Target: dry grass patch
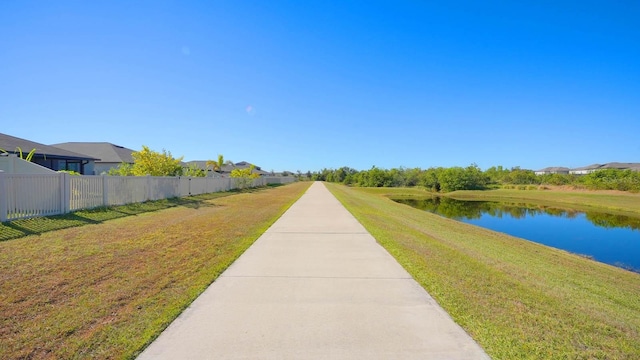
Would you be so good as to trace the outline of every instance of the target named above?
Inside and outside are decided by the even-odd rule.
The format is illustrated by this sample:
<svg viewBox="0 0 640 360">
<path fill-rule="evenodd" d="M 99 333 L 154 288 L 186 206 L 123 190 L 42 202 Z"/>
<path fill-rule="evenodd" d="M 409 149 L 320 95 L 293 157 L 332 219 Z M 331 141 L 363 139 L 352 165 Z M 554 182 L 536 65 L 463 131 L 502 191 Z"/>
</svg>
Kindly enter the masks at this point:
<svg viewBox="0 0 640 360">
<path fill-rule="evenodd" d="M 80 227 L 76 227 L 0 242 L 0 358 L 132 358 L 150 342 L 227 267 L 267 229 L 306 189 L 310 183 L 295 183 L 290 185 L 203 201 L 197 206 L 177 206 Z"/>
<path fill-rule="evenodd" d="M 567 252 L 441 217 L 390 201 L 385 195 L 399 195 L 403 190 L 377 190 L 346 187 L 327 183 L 328 188 L 367 229 L 412 275 L 465 330 L 495 359 L 639 359 L 640 353 L 640 275 L 580 257 Z"/>
</svg>

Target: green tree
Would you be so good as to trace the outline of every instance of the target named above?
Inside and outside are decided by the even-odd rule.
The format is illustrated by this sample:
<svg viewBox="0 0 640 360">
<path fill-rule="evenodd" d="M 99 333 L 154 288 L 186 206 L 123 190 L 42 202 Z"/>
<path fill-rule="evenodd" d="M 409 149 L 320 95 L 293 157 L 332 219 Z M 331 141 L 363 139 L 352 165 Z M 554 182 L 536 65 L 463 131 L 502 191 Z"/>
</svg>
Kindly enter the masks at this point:
<svg viewBox="0 0 640 360">
<path fill-rule="evenodd" d="M 206 171 L 202 169 L 200 169 L 196 164 L 192 164 L 187 167 L 187 168 L 183 169 L 182 175 L 184 176 L 195 177 L 205 177 L 206 175 Z"/>
<path fill-rule="evenodd" d="M 132 155 L 134 162 L 132 169 L 133 174 L 137 176 L 144 176 L 148 175 L 155 176 L 179 176 L 182 172 L 182 167 L 181 165 L 182 157 L 175 159 L 169 152 L 164 149 L 160 152 L 154 151 L 143 145 L 142 150 L 132 153 Z"/>
<path fill-rule="evenodd" d="M 254 173 L 255 166 L 250 164 L 250 167 L 241 169 L 233 169 L 230 175 L 235 181 L 238 188 L 243 189 L 251 185 L 255 179 L 259 178 L 259 175 L 256 173 Z"/>
<path fill-rule="evenodd" d="M 503 178 L 503 182 L 506 183 L 522 185 L 535 184 L 539 184 L 541 180 L 540 176 L 535 175 L 535 172 L 531 170 L 520 169 L 519 167 L 513 167 L 508 175 Z"/>
<path fill-rule="evenodd" d="M 131 153 L 135 163 L 131 164 L 122 163 L 118 168 L 112 169 L 108 172 L 109 175 L 132 176 L 177 176 L 181 175 L 183 170 L 181 164 L 182 157 L 176 159 L 167 151 L 163 149 L 162 152 L 154 151 L 143 145 L 142 150 Z"/>
<path fill-rule="evenodd" d="M 132 171 L 133 165 L 129 163 L 121 163 L 118 167 L 109 169 L 109 170 L 106 175 L 115 176 L 134 176 L 133 169 Z"/>
</svg>

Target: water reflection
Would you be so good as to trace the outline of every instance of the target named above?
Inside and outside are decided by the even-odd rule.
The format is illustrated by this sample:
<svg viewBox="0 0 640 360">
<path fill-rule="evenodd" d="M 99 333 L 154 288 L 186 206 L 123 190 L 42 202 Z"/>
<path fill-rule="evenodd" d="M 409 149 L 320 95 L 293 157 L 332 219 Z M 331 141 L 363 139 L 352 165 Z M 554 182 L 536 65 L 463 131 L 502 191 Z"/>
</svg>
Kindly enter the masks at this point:
<svg viewBox="0 0 640 360">
<path fill-rule="evenodd" d="M 575 253 L 589 256 L 598 261 L 636 271 L 640 271 L 640 218 L 597 212 L 583 212 L 527 203 L 458 200 L 445 197 L 434 197 L 425 199 L 395 199 L 395 201 L 420 209 L 465 222 Z"/>
<path fill-rule="evenodd" d="M 525 203 L 514 203 L 483 201 L 473 201 L 459 200 L 446 197 L 435 197 L 423 199 L 394 199 L 394 201 L 412 206 L 412 207 L 427 211 L 458 220 L 466 220 L 479 219 L 485 214 L 502 219 L 506 215 L 517 220 L 543 214 L 571 219 L 583 214 L 594 225 L 606 228 L 625 228 L 640 231 L 640 218 L 633 218 L 628 216 L 598 212 L 583 212 Z"/>
</svg>

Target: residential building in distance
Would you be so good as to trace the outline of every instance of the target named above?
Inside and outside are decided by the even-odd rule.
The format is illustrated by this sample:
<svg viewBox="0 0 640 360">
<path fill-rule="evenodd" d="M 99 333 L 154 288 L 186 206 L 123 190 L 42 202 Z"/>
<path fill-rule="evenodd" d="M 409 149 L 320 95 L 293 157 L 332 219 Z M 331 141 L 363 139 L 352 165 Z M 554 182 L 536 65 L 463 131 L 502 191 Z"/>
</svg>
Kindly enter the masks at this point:
<svg viewBox="0 0 640 360">
<path fill-rule="evenodd" d="M 591 173 L 596 171 L 608 169 L 629 170 L 640 171 L 640 163 L 630 163 L 610 162 L 612 163 L 600 164 L 595 164 L 583 167 L 572 169 L 568 172 L 571 174 L 582 175 Z"/>
<path fill-rule="evenodd" d="M 45 167 L 55 171 L 63 170 L 76 172 L 85 175 L 89 175 L 93 174 L 95 163 L 99 158 L 63 149 L 0 133 L 0 148 L 10 154 L 16 154 L 19 156 L 21 151 L 24 157 L 35 149 L 31 162 Z"/>
<path fill-rule="evenodd" d="M 569 174 L 570 169 L 565 167 L 548 167 L 543 169 L 535 171 L 535 175 L 558 174 Z"/>
<path fill-rule="evenodd" d="M 251 167 L 252 164 L 245 161 L 243 161 L 231 164 L 225 164 L 221 169 L 214 172 L 211 167 L 206 165 L 207 161 L 203 160 L 193 160 L 185 163 L 185 167 L 196 165 L 200 169 L 207 171 L 207 176 L 218 177 L 229 177 L 231 173 L 234 169 L 243 169 Z M 270 173 L 262 170 L 259 166 L 254 166 L 253 172 L 261 176 L 269 176 Z"/>
<path fill-rule="evenodd" d="M 91 175 L 98 175 L 107 173 L 110 169 L 119 167 L 122 163 L 133 164 L 134 161 L 132 155 L 135 150 L 130 149 L 107 142 L 65 142 L 67 143 L 54 144 L 50 146 L 82 154 L 98 159 L 100 160 L 95 160 L 95 164 Z"/>
<path fill-rule="evenodd" d="M 612 163 L 600 164 L 594 164 L 582 167 L 575 168 L 571 169 L 564 167 L 549 167 L 539 170 L 535 171 L 535 175 L 557 174 L 561 174 L 584 175 L 592 173 L 596 171 L 607 169 L 629 170 L 640 171 L 640 163 L 632 163 L 610 162 Z"/>
<path fill-rule="evenodd" d="M 593 172 L 598 170 L 602 165 L 600 164 L 594 164 L 592 165 L 587 166 L 571 169 L 569 172 L 569 174 L 581 175 L 585 175 Z"/>
</svg>

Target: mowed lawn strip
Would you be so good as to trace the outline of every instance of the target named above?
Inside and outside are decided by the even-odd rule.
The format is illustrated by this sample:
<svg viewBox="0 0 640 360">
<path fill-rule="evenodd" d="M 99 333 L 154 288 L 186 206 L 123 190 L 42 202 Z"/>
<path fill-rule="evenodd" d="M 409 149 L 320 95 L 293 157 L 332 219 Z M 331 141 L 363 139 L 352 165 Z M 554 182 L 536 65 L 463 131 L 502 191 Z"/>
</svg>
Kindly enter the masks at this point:
<svg viewBox="0 0 640 360">
<path fill-rule="evenodd" d="M 200 202 L 198 207 L 178 206 L 80 227 L 76 227 L 0 242 L 0 358 L 132 358 L 147 345 L 304 193 L 311 183 L 296 183 L 287 185 Z"/>
<path fill-rule="evenodd" d="M 207 200 L 211 200 L 222 197 L 229 196 L 242 192 L 258 191 L 261 188 L 251 188 L 253 189 L 237 190 L 205 194 L 194 196 L 179 198 L 173 198 L 147 202 L 108 207 L 102 207 L 75 211 L 69 214 L 21 219 L 8 222 L 0 223 L 0 241 L 10 240 L 30 235 L 39 235 L 51 231 L 60 230 L 69 228 L 101 223 L 102 222 L 143 213 L 162 210 L 178 206 L 192 207 L 196 208 L 201 206 Z M 272 187 L 281 185 L 270 185 Z"/>
<path fill-rule="evenodd" d="M 393 202 L 385 196 L 390 191 L 353 188 L 327 183 L 330 190 L 365 227 L 412 275 L 465 330 L 495 359 L 640 359 L 640 275 L 549 247 L 448 219 Z M 419 189 L 406 189 L 405 195 L 421 193 Z M 394 189 L 394 196 L 403 193 L 402 189 Z"/>
</svg>

